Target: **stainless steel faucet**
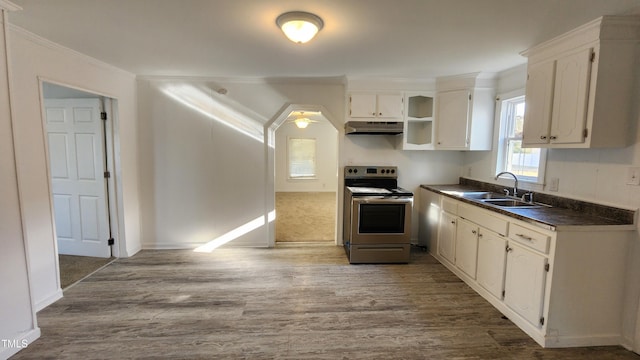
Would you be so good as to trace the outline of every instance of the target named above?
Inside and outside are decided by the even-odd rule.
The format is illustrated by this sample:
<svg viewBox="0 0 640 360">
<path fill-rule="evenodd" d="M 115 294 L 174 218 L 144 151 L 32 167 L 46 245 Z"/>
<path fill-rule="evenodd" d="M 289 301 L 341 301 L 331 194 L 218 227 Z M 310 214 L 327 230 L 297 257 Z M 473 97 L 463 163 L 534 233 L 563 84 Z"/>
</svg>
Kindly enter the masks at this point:
<svg viewBox="0 0 640 360">
<path fill-rule="evenodd" d="M 518 180 L 517 176 L 511 172 L 505 171 L 499 173 L 495 176 L 495 180 L 498 180 L 499 177 L 504 174 L 509 175 L 511 175 L 514 179 L 515 181 L 513 189 L 513 196 L 517 196 Z M 508 191 L 506 188 L 507 194 L 508 196 Z"/>
</svg>

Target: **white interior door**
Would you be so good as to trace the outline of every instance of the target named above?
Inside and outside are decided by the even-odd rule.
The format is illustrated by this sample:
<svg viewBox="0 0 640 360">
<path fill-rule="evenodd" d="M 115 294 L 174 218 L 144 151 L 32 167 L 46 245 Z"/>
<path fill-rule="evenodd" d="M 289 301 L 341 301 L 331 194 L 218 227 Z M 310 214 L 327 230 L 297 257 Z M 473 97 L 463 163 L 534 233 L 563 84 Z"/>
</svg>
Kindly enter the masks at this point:
<svg viewBox="0 0 640 360">
<path fill-rule="evenodd" d="M 100 115 L 100 99 L 45 99 L 45 108 L 54 211 L 59 254 L 90 256 L 107 258 L 111 256 L 111 250 L 108 242 L 110 235 L 106 192 L 103 124 Z"/>
</svg>

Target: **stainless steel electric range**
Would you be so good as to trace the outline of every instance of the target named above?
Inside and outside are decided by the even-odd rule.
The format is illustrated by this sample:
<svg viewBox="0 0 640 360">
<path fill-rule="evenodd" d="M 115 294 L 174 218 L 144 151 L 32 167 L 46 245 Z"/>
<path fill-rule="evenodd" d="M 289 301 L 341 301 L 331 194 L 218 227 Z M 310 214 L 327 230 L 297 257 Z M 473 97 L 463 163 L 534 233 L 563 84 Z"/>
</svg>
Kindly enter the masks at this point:
<svg viewBox="0 0 640 360">
<path fill-rule="evenodd" d="M 413 202 L 413 193 L 397 186 L 398 171 L 396 166 L 345 166 L 344 171 L 345 192 L 344 190 L 343 239 L 344 247 L 350 263 L 407 263 L 410 259 L 411 221 Z"/>
</svg>

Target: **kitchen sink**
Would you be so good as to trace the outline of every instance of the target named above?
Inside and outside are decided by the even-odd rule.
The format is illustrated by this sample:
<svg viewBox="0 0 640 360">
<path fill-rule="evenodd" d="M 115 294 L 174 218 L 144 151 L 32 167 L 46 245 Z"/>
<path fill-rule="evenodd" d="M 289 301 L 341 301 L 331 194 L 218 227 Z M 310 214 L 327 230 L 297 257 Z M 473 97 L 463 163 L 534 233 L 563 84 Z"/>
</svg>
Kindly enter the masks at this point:
<svg viewBox="0 0 640 360">
<path fill-rule="evenodd" d="M 498 193 L 487 191 L 442 191 L 445 193 L 478 202 L 504 208 L 531 208 L 552 207 L 549 205 L 538 203 L 527 202 L 517 198 Z"/>
<path fill-rule="evenodd" d="M 461 194 L 463 198 L 482 200 L 489 199 L 503 200 L 507 200 L 510 198 L 508 198 L 504 195 L 496 193 L 490 192 L 465 192 Z"/>
<path fill-rule="evenodd" d="M 541 204 L 527 202 L 515 199 L 502 198 L 500 199 L 481 199 L 481 201 L 487 204 L 493 205 L 501 207 L 526 207 L 530 208 L 541 207 L 546 206 Z"/>
</svg>

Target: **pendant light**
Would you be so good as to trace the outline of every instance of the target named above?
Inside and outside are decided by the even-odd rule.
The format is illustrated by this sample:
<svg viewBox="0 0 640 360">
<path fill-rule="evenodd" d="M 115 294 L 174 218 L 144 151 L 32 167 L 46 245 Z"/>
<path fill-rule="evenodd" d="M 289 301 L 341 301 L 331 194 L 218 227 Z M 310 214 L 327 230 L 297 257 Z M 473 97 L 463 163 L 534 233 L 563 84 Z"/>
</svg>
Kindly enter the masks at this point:
<svg viewBox="0 0 640 360">
<path fill-rule="evenodd" d="M 294 11 L 281 14 L 276 20 L 276 24 L 280 27 L 284 34 L 293 42 L 302 44 L 311 40 L 323 27 L 323 22 L 321 18 L 314 14 L 300 11 Z"/>
</svg>

